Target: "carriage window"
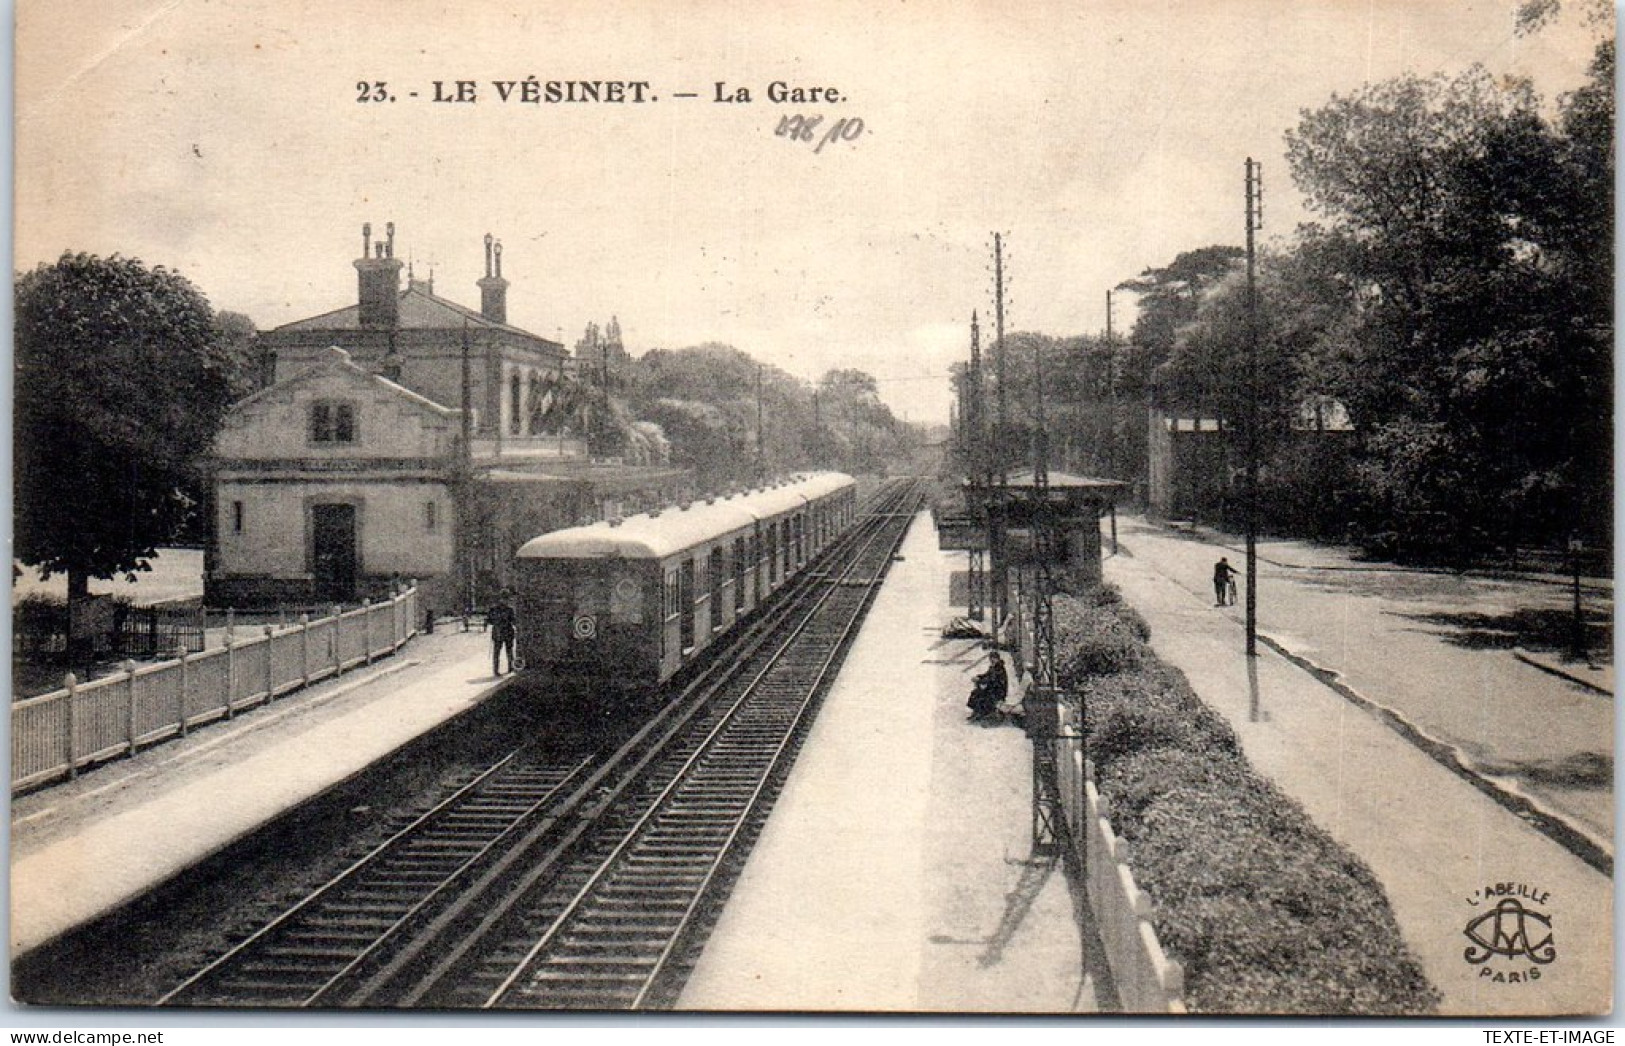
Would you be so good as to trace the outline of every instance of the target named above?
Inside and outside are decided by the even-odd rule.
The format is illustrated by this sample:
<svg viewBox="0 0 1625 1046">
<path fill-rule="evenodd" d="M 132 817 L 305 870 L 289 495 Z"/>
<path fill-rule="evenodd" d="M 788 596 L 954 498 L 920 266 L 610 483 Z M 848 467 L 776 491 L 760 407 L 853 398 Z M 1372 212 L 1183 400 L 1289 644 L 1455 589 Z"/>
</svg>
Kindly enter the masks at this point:
<svg viewBox="0 0 1625 1046">
<path fill-rule="evenodd" d="M 721 592 L 725 577 L 724 560 L 724 553 L 721 546 L 710 551 L 707 570 L 711 600 L 711 626 L 713 631 L 720 630 L 724 625 Z"/>
<path fill-rule="evenodd" d="M 244 503 L 241 501 L 233 501 L 233 533 L 242 533 L 244 528 Z"/>
<path fill-rule="evenodd" d="M 636 576 L 626 572 L 616 578 L 610 591 L 609 609 L 612 622 L 626 624 L 641 624 L 644 620 L 641 586 Z"/>
</svg>

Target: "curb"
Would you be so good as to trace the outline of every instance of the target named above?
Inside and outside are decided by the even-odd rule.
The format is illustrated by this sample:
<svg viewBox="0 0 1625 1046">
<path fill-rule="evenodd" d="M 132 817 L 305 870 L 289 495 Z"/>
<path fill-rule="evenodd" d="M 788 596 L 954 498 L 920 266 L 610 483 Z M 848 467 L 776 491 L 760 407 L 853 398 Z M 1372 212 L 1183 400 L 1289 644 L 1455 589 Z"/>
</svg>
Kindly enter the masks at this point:
<svg viewBox="0 0 1625 1046">
<path fill-rule="evenodd" d="M 1470 569 L 1460 570 L 1443 567 L 1408 567 L 1395 564 L 1379 565 L 1334 565 L 1291 563 L 1257 554 L 1259 561 L 1281 569 L 1296 570 L 1318 570 L 1357 573 L 1403 573 L 1482 578 L 1488 580 L 1518 580 L 1550 586 L 1569 587 L 1573 580 L 1566 576 L 1494 569 Z M 1145 520 L 1147 525 L 1177 537 L 1190 536 L 1230 551 L 1244 553 L 1245 544 L 1236 544 L 1231 536 L 1217 531 L 1182 530 L 1160 522 Z M 1614 589 L 1612 579 L 1586 578 L 1582 577 L 1582 590 L 1612 597 Z"/>
<path fill-rule="evenodd" d="M 1562 816 L 1543 809 L 1526 795 L 1477 770 L 1456 747 L 1434 738 L 1396 711 L 1361 694 L 1338 678 L 1339 674 L 1291 651 L 1272 637 L 1258 632 L 1261 642 L 1341 696 L 1379 718 L 1425 754 L 1602 874 L 1613 877 L 1613 858 L 1604 845 Z"/>
<path fill-rule="evenodd" d="M 1514 658 L 1543 672 L 1566 680 L 1595 693 L 1612 698 L 1614 694 L 1612 690 L 1598 685 L 1586 679 L 1565 670 L 1561 667 L 1538 659 L 1519 648 L 1514 648 L 1512 652 Z"/>
</svg>

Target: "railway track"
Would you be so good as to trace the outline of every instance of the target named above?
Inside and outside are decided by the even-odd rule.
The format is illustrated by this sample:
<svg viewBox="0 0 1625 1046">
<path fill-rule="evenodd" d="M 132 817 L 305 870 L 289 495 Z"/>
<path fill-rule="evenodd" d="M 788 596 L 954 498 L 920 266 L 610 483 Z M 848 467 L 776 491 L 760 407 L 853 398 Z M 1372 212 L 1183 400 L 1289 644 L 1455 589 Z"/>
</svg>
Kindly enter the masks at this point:
<svg viewBox="0 0 1625 1046">
<path fill-rule="evenodd" d="M 355 865 L 166 995 L 160 1005 L 405 1006 L 622 1009 L 669 1005 L 749 840 L 759 828 L 797 745 L 921 500 L 917 485 L 903 481 L 877 492 L 859 526 L 723 659 L 609 758 L 554 765 L 524 748 L 487 768 Z"/>
<path fill-rule="evenodd" d="M 588 767 L 586 759 L 571 766 L 538 765 L 520 748 L 481 772 L 345 870 L 166 995 L 159 1005 L 241 1005 L 295 1007 L 316 1005 L 342 979 L 436 905 L 456 904 L 455 888 L 466 873 L 544 810 Z"/>
</svg>

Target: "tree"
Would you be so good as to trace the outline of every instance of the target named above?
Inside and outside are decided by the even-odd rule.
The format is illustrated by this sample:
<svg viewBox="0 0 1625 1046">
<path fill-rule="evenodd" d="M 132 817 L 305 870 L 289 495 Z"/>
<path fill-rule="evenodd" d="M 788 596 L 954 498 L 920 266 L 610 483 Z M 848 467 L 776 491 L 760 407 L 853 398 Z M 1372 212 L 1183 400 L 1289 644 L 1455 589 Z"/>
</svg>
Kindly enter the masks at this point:
<svg viewBox="0 0 1625 1046">
<path fill-rule="evenodd" d="M 1550 539 L 1579 519 L 1604 534 L 1611 491 L 1606 432 L 1612 327 L 1602 280 L 1611 228 L 1611 103 L 1603 101 L 1603 77 L 1611 99 L 1611 48 L 1599 52 L 1593 87 L 1567 99 L 1562 127 L 1548 122 L 1528 85 L 1494 82 L 1479 68 L 1456 78 L 1408 76 L 1367 87 L 1306 114 L 1287 138 L 1292 176 L 1327 224 L 1308 227 L 1300 237 L 1328 285 L 1346 286 L 1349 323 L 1323 345 L 1321 368 L 1360 430 L 1364 456 L 1359 469 L 1374 527 L 1404 534 L 1425 528 L 1460 552 L 1489 540 L 1510 544 L 1531 533 Z"/>
<path fill-rule="evenodd" d="M 232 370 L 233 397 L 240 398 L 272 383 L 267 360 L 257 341 L 257 331 L 252 319 L 242 313 L 222 311 L 215 315 L 214 326 L 215 336 L 230 362 Z"/>
<path fill-rule="evenodd" d="M 1173 350 L 1178 329 L 1195 318 L 1198 305 L 1204 292 L 1237 270 L 1245 254 L 1241 247 L 1213 245 L 1181 253 L 1165 267 L 1145 269 L 1138 277 L 1123 281 L 1118 287 L 1138 295 L 1138 313 L 1129 348 L 1119 369 L 1120 392 L 1142 400 L 1150 388 L 1151 376 L 1169 357 Z"/>
<path fill-rule="evenodd" d="M 88 580 L 142 571 L 158 545 L 171 540 L 198 511 L 199 459 L 211 445 L 232 395 L 232 366 L 215 330 L 213 312 L 204 296 L 179 273 L 117 256 L 105 259 L 84 253 L 64 255 L 54 264 L 17 276 L 15 290 L 15 556 L 44 574 L 67 573 L 70 600 L 87 595 Z"/>
</svg>

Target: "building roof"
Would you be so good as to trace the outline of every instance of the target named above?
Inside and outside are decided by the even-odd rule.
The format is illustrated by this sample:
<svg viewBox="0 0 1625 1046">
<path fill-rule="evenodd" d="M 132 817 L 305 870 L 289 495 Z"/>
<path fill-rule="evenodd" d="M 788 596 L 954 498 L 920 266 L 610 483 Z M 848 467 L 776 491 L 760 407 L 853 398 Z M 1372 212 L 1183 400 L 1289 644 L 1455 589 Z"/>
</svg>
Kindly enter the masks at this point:
<svg viewBox="0 0 1625 1046">
<path fill-rule="evenodd" d="M 590 462 L 550 461 L 542 465 L 511 469 L 491 468 L 479 472 L 480 479 L 497 484 L 523 486 L 556 486 L 577 485 L 589 487 L 599 493 L 608 494 L 641 491 L 659 483 L 687 479 L 687 469 L 662 466 L 633 466 Z"/>
<path fill-rule="evenodd" d="M 259 390 L 233 404 L 231 408 L 233 412 L 279 393 L 291 385 L 308 381 L 325 373 L 337 373 L 345 375 L 349 380 L 375 387 L 416 407 L 444 417 L 453 417 L 461 413 L 458 409 L 442 405 L 418 393 L 354 363 L 346 350 L 333 345 L 311 364 L 288 378 Z"/>
<path fill-rule="evenodd" d="M 1053 490 L 1069 490 L 1110 495 L 1125 488 L 1129 485 L 1124 481 L 1078 475 L 1058 470 L 1050 470 L 1048 474 L 1048 487 Z M 1034 471 L 1030 468 L 1009 473 L 1006 485 L 1011 488 L 1028 489 L 1034 487 Z"/>
<path fill-rule="evenodd" d="M 433 294 L 421 283 L 413 281 L 399 293 L 398 330 L 459 330 L 463 328 L 496 330 L 542 342 L 562 353 L 563 345 L 517 327 L 492 321 L 479 312 Z M 359 304 L 353 304 L 340 309 L 279 326 L 270 333 L 350 330 L 362 330 Z"/>
<path fill-rule="evenodd" d="M 771 488 L 631 517 L 621 521 L 607 521 L 555 531 L 533 539 L 520 548 L 516 556 L 521 559 L 578 559 L 587 558 L 662 559 L 710 540 L 748 531 L 759 521 L 854 484 L 851 478 L 837 473 L 819 473 Z"/>
</svg>

